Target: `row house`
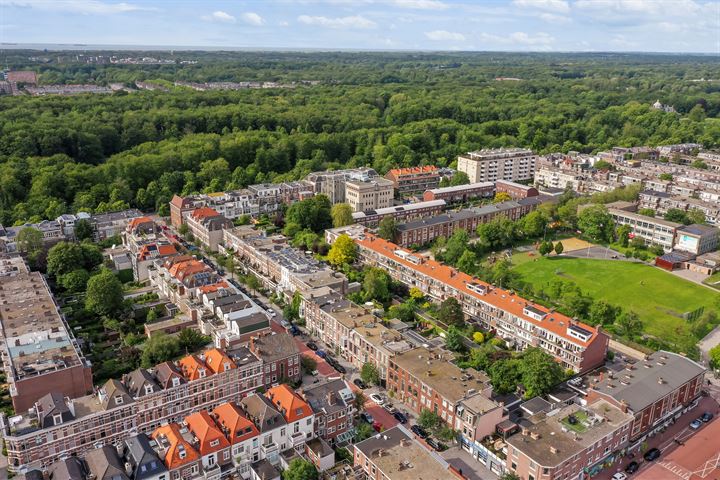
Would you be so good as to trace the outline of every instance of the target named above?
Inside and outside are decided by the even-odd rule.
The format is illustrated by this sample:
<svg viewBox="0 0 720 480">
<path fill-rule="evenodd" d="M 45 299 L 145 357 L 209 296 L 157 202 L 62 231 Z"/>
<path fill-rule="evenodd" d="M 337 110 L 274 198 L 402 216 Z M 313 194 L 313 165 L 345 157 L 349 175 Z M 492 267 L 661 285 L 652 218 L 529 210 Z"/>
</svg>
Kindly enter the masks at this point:
<svg viewBox="0 0 720 480">
<path fill-rule="evenodd" d="M 629 437 L 637 449 L 647 435 L 656 432 L 668 424 L 691 406 L 700 396 L 706 368 L 685 356 L 665 351 L 658 351 L 637 362 L 628 361 L 623 370 L 616 372 L 603 372 L 587 377 L 580 388 L 589 403 L 597 399 L 603 399 L 632 415 L 632 423 Z"/>
<path fill-rule="evenodd" d="M 599 329 L 574 320 L 564 315 L 531 302 L 516 295 L 512 292 L 498 288 L 441 263 L 428 259 L 368 233 L 354 240 L 359 248 L 359 260 L 363 263 L 385 269 L 392 277 L 410 287 L 416 287 L 438 302 L 453 297 L 459 301 L 466 315 L 474 319 L 520 351 L 530 346 L 541 348 L 558 360 L 565 369 L 571 369 L 576 372 L 585 372 L 604 363 L 609 341 L 608 336 Z"/>
<path fill-rule="evenodd" d="M 432 217 L 428 217 L 398 225 L 394 241 L 403 246 L 418 245 L 424 245 L 439 237 L 450 237 L 456 230 L 463 229 L 473 235 L 477 227 L 482 224 L 487 223 L 498 217 L 503 216 L 515 221 L 534 210 L 544 202 L 550 200 L 548 196 L 534 196 L 526 198 L 471 208 Z"/>
<path fill-rule="evenodd" d="M 698 210 L 704 214 L 707 224 L 716 225 L 720 224 L 720 206 L 714 202 L 706 202 L 696 199 L 682 196 L 678 196 L 668 193 L 645 190 L 639 193 L 639 207 L 653 209 L 659 215 L 665 214 L 669 209 L 678 209 L 684 211 Z"/>
<path fill-rule="evenodd" d="M 349 383 L 344 378 L 329 378 L 319 383 L 303 386 L 298 393 L 311 407 L 315 415 L 315 433 L 321 438 L 330 442 L 330 444 L 341 443 L 351 440 L 353 436 L 353 421 L 356 411 L 354 404 L 355 395 Z"/>
<path fill-rule="evenodd" d="M 267 236 L 264 232 L 260 232 L 251 226 L 241 226 L 225 231 L 223 248 L 226 252 L 234 254 L 243 267 L 257 275 L 267 288 L 283 294 L 290 299 L 296 291 L 305 292 L 324 287 L 335 289 L 344 293 L 347 292 L 347 278 L 341 273 L 335 272 L 325 264 L 317 260 L 309 254 L 294 248 L 287 243 L 287 239 L 281 235 Z"/>
<path fill-rule="evenodd" d="M 223 279 L 209 266 L 189 255 L 179 255 L 157 260 L 148 268 L 148 278 L 152 286 L 156 288 L 159 294 L 174 304 L 184 313 L 190 316 L 192 320 L 198 321 L 202 316 L 202 300 L 203 288 L 207 291 L 216 288 L 211 286 L 218 285 L 227 286 Z"/>
<path fill-rule="evenodd" d="M 385 176 L 385 178 L 393 182 L 394 189 L 401 195 L 407 195 L 424 192 L 438 187 L 441 179 L 438 167 L 432 166 L 417 166 L 419 167 L 399 168 L 389 170 Z"/>
<path fill-rule="evenodd" d="M 476 441 L 494 433 L 496 425 L 503 420 L 504 415 L 502 406 L 491 399 L 492 389 L 487 376 L 483 373 L 471 368 L 463 369 L 452 363 L 452 354 L 445 351 L 436 351 L 423 347 L 418 347 L 403 353 L 399 353 L 390 359 L 387 383 L 388 390 L 394 393 L 394 397 L 405 404 L 418 415 L 424 410 L 432 411 L 445 421 L 447 425 L 459 432 L 467 445 L 471 445 Z"/>
<path fill-rule="evenodd" d="M 247 343 L 253 335 L 270 333 L 270 318 L 267 312 L 244 293 L 236 289 L 224 281 L 215 284 L 200 287 L 202 305 L 205 312 L 212 312 L 211 316 L 201 316 L 200 327 L 201 332 L 212 337 L 216 346 L 226 348 Z"/>
<path fill-rule="evenodd" d="M 193 210 L 186 218 L 186 223 L 189 230 L 198 241 L 205 247 L 211 251 L 218 251 L 218 245 L 223 241 L 223 231 L 232 227 L 232 222 L 213 209 L 208 207 L 204 207 Z"/>
<path fill-rule="evenodd" d="M 94 241 L 99 242 L 107 239 L 111 237 L 122 235 L 126 229 L 129 222 L 136 218 L 144 216 L 138 209 L 130 209 L 126 210 L 97 214 L 93 214 L 89 220 L 94 236 Z"/>
<path fill-rule="evenodd" d="M 262 362 L 246 348 L 242 347 L 226 352 L 212 349 L 200 355 L 185 357 L 177 363 L 166 362 L 148 371 L 135 371 L 121 380 L 110 380 L 93 394 L 75 399 L 52 393 L 40 399 L 28 413 L 10 418 L 0 417 L 8 453 L 9 466 L 14 471 L 32 464 L 48 465 L 58 458 L 85 452 L 104 445 L 117 445 L 131 433 L 149 433 L 169 422 L 179 422 L 189 415 L 201 410 L 210 410 L 225 402 L 237 402 L 262 385 Z"/>
<path fill-rule="evenodd" d="M 477 199 L 492 198 L 495 194 L 495 182 L 484 181 L 486 182 L 479 182 L 462 185 L 430 189 L 423 193 L 423 201 L 444 200 L 447 204 L 464 203 Z"/>
<path fill-rule="evenodd" d="M 444 210 L 447 203 L 443 200 L 430 200 L 426 201 L 363 211 L 359 212 L 354 212 L 352 216 L 354 223 L 369 227 L 377 227 L 382 220 L 387 217 L 393 218 L 397 222 L 405 221 L 422 218 L 438 214 Z"/>
<path fill-rule="evenodd" d="M 506 471 L 516 474 L 519 478 L 539 480 L 560 480 L 586 478 L 596 475 L 604 468 L 621 461 L 629 441 L 632 416 L 606 400 L 598 399 L 589 402 L 584 406 L 573 404 L 561 408 L 552 415 L 541 413 L 532 416 L 523 422 L 521 433 L 517 433 L 507 439 Z"/>
<path fill-rule="evenodd" d="M 251 337 L 249 345 L 250 351 L 263 360 L 264 371 L 263 376 L 263 386 L 268 389 L 282 382 L 299 383 L 302 379 L 302 372 L 300 351 L 292 336 L 287 333 L 273 333 L 266 333 Z"/>
</svg>

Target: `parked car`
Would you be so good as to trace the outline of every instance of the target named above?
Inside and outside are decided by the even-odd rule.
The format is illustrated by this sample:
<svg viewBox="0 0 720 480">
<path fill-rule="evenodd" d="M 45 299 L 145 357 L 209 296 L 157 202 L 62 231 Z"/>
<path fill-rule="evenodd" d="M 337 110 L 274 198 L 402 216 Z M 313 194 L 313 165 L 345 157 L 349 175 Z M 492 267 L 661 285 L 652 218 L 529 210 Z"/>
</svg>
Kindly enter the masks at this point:
<svg viewBox="0 0 720 480">
<path fill-rule="evenodd" d="M 626 474 L 622 472 L 617 472 L 612 476 L 612 480 L 625 480 L 628 478 Z"/>
<path fill-rule="evenodd" d="M 714 416 L 712 413 L 708 412 L 704 412 L 700 418 L 702 421 L 706 423 L 711 421 L 712 420 Z"/>
<path fill-rule="evenodd" d="M 371 414 L 366 412 L 362 412 L 360 415 L 360 418 L 364 421 L 371 425 L 374 423 L 374 419 Z"/>
<path fill-rule="evenodd" d="M 316 353 L 316 355 L 323 359 L 327 358 L 327 353 L 323 350 L 318 350 L 314 353 Z"/>
<path fill-rule="evenodd" d="M 292 326 L 291 325 L 287 320 L 283 319 L 280 322 L 281 326 L 286 329 L 288 329 Z"/>
<path fill-rule="evenodd" d="M 318 349 L 318 348 L 317 344 L 311 341 L 310 341 L 306 343 L 306 346 L 312 351 L 317 351 Z"/>
<path fill-rule="evenodd" d="M 660 457 L 661 455 L 661 451 L 657 448 L 653 448 L 649 450 L 644 454 L 644 459 L 647 461 L 653 461 Z"/>
<path fill-rule="evenodd" d="M 368 396 L 372 401 L 381 406 L 385 403 L 385 399 L 379 394 L 377 393 L 372 393 Z"/>
<path fill-rule="evenodd" d="M 436 451 L 441 452 L 447 450 L 447 446 L 442 443 L 439 441 L 433 438 L 428 438 L 426 441 L 427 444 Z"/>
<path fill-rule="evenodd" d="M 358 378 L 357 378 L 353 380 L 353 383 L 359 388 L 364 390 L 364 389 L 368 388 L 368 385 L 360 379 Z"/>
<path fill-rule="evenodd" d="M 403 413 L 399 411 L 395 411 L 393 414 L 394 418 L 400 422 L 401 424 L 405 424 L 409 421 L 408 420 L 407 416 Z"/>
<path fill-rule="evenodd" d="M 632 461 L 626 466 L 625 471 L 628 474 L 632 474 L 638 471 L 639 467 L 639 463 L 635 461 Z"/>
<path fill-rule="evenodd" d="M 386 411 L 392 415 L 397 411 L 394 406 L 390 403 L 388 402 L 383 405 L 383 407 Z"/>
<path fill-rule="evenodd" d="M 373 429 L 378 433 L 382 431 L 383 427 L 383 426 L 380 422 L 376 421 L 372 424 Z"/>
<path fill-rule="evenodd" d="M 701 418 L 700 418 L 693 420 L 689 425 L 690 428 L 694 430 L 695 430 L 699 429 L 702 425 L 703 423 Z"/>
<path fill-rule="evenodd" d="M 344 374 L 346 373 L 346 369 L 340 364 L 336 361 L 331 362 L 328 362 L 335 370 L 342 374 Z"/>
<path fill-rule="evenodd" d="M 428 432 L 424 430 L 421 426 L 417 425 L 411 425 L 410 430 L 418 436 L 424 439 L 428 437 Z"/>
<path fill-rule="evenodd" d="M 300 330 L 296 325 L 292 324 L 290 328 L 290 333 L 294 336 L 302 335 L 300 334 L 302 333 Z"/>
</svg>

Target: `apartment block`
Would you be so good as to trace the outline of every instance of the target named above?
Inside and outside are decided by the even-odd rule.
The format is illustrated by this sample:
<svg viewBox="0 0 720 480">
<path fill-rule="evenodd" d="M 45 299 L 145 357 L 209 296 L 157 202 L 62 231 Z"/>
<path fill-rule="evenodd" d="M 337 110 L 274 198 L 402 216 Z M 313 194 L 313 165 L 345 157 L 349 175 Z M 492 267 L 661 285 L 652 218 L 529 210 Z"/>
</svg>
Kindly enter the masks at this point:
<svg viewBox="0 0 720 480">
<path fill-rule="evenodd" d="M 521 432 L 507 439 L 506 469 L 524 479 L 547 480 L 560 480 L 575 478 L 585 478 L 586 474 L 595 475 L 606 465 L 620 458 L 628 444 L 633 416 L 604 399 L 588 400 L 585 406 L 573 404 L 554 412 L 534 415 L 524 422 Z"/>
<path fill-rule="evenodd" d="M 376 210 L 391 207 L 393 203 L 394 193 L 393 182 L 382 177 L 378 177 L 366 181 L 356 180 L 348 180 L 345 184 L 345 202 L 349 204 L 353 212 L 362 212 L 370 210 Z"/>
<path fill-rule="evenodd" d="M 487 223 L 500 216 L 504 216 L 512 220 L 517 220 L 534 210 L 543 202 L 550 199 L 545 196 L 535 196 L 526 198 L 476 207 L 420 219 L 398 225 L 395 240 L 400 246 L 421 245 L 426 244 L 441 236 L 449 238 L 456 230 L 463 229 L 473 235 L 479 225 Z"/>
<path fill-rule="evenodd" d="M 425 480 L 437 480 L 460 479 L 464 477 L 446 463 L 440 456 L 432 454 L 415 440 L 414 435 L 402 426 L 399 425 L 354 445 L 354 464 L 356 472 L 364 474 L 364 478 L 372 480 L 416 480 L 421 478 Z"/>
<path fill-rule="evenodd" d="M 534 172 L 534 184 L 542 187 L 564 189 L 569 188 L 576 192 L 582 192 L 585 190 L 584 185 L 584 177 L 575 171 L 567 171 L 552 167 L 543 167 Z"/>
<path fill-rule="evenodd" d="M 118 445 L 133 433 L 150 433 L 168 423 L 181 422 L 188 416 L 198 411 L 212 409 L 225 402 L 238 402 L 262 385 L 262 362 L 246 348 L 240 347 L 229 351 L 209 350 L 203 354 L 182 359 L 178 364 L 166 363 L 144 373 L 131 374 L 122 380 L 109 380 L 93 394 L 73 399 L 56 393 L 47 394 L 21 415 L 9 418 L 0 417 L 0 422 L 7 447 L 9 467 L 15 471 L 26 466 L 38 465 L 47 466 L 60 457 L 81 454 L 104 445 Z"/>
<path fill-rule="evenodd" d="M 491 182 L 479 182 L 465 185 L 447 187 L 431 189 L 424 192 L 423 197 L 424 201 L 441 200 L 445 200 L 448 204 L 459 203 L 465 203 L 471 200 L 482 198 L 492 198 L 495 193 L 495 183 Z"/>
<path fill-rule="evenodd" d="M 446 206 L 445 200 L 431 200 L 426 201 L 370 210 L 354 212 L 352 216 L 354 222 L 368 227 L 377 227 L 382 219 L 386 217 L 390 217 L 400 222 L 423 218 L 429 216 L 436 215 L 442 212 Z"/>
<path fill-rule="evenodd" d="M 362 263 L 382 268 L 394 278 L 410 287 L 417 287 L 425 294 L 437 301 L 442 301 L 451 296 L 459 300 L 466 315 L 481 323 L 485 328 L 492 329 L 511 346 L 519 350 L 532 346 L 541 348 L 558 360 L 564 368 L 579 372 L 584 372 L 603 364 L 609 341 L 608 336 L 598 328 L 587 325 L 524 299 L 509 291 L 495 287 L 440 263 L 417 255 L 394 244 L 368 233 L 355 239 L 359 249 L 359 258 Z"/>
<path fill-rule="evenodd" d="M 186 223 L 191 234 L 205 247 L 214 252 L 218 251 L 218 245 L 223 241 L 223 233 L 225 229 L 230 229 L 233 225 L 231 221 L 223 216 L 213 209 L 208 207 L 203 207 L 193 210 L 186 218 Z"/>
<path fill-rule="evenodd" d="M 176 248 L 162 235 L 161 230 L 153 220 L 148 217 L 138 217 L 133 219 L 129 222 L 123 235 L 123 243 L 129 253 L 132 266 L 134 279 L 140 282 L 147 280 L 149 277 L 148 269 L 155 261 L 178 255 Z"/>
<path fill-rule="evenodd" d="M 640 444 L 647 435 L 656 432 L 672 420 L 674 416 L 686 409 L 700 396 L 706 368 L 682 355 L 665 351 L 658 351 L 637 362 L 627 362 L 624 369 L 620 371 L 603 371 L 583 379 L 583 383 L 580 388 L 586 395 L 587 402 L 591 403 L 596 399 L 602 399 L 631 414 L 632 418 L 629 436 L 634 448 L 639 448 Z"/>
<path fill-rule="evenodd" d="M 280 293 L 284 293 L 289 299 L 296 291 L 305 292 L 324 287 L 335 289 L 343 293 L 347 292 L 347 278 L 342 274 L 334 271 L 326 265 L 289 245 L 286 238 L 281 235 L 268 236 L 250 226 L 240 226 L 224 232 L 224 244 L 223 249 L 234 254 L 240 264 L 250 271 L 254 273 L 265 283 L 267 288 Z"/>
<path fill-rule="evenodd" d="M 71 398 L 80 397 L 92 391 L 92 375 L 90 362 L 86 359 L 60 311 L 42 273 L 30 272 L 23 259 L 18 254 L 1 254 L 0 259 L 0 325 L 2 329 L 1 353 L 3 366 L 14 410 L 19 414 L 24 413 L 46 394 L 56 392 Z"/>
<path fill-rule="evenodd" d="M 458 156 L 458 170 L 467 174 L 471 183 L 484 182 L 495 182 L 499 180 L 517 181 L 532 180 L 535 172 L 537 157 L 531 150 L 516 148 L 505 149 L 501 148 L 476 151 Z"/>
<path fill-rule="evenodd" d="M 631 229 L 631 234 L 633 238 L 639 238 L 649 245 L 657 245 L 662 246 L 667 252 L 673 248 L 678 228 L 682 226 L 681 224 L 622 210 L 614 208 L 608 208 L 608 212 L 612 217 L 616 225 L 629 225 Z"/>
<path fill-rule="evenodd" d="M 434 166 L 420 166 L 416 167 L 402 168 L 391 169 L 384 177 L 393 182 L 394 189 L 401 195 L 409 195 L 417 193 L 422 193 L 427 190 L 433 189 L 438 187 L 441 179 L 439 169 Z"/>
<path fill-rule="evenodd" d="M 333 171 L 315 172 L 311 173 L 304 179 L 304 183 L 316 194 L 323 194 L 327 196 L 332 204 L 342 203 L 346 202 L 346 182 L 350 180 L 354 180 L 362 182 L 366 182 L 379 177 L 376 171 L 371 168 L 363 167 L 353 169 L 349 169 Z"/>
<path fill-rule="evenodd" d="M 720 207 L 717 203 L 701 201 L 693 198 L 675 195 L 668 193 L 645 190 L 639 193 L 639 204 L 640 208 L 649 208 L 655 210 L 657 214 L 661 215 L 666 213 L 669 209 L 677 209 L 685 211 L 697 210 L 703 213 L 708 224 L 715 225 L 720 225 Z"/>
</svg>

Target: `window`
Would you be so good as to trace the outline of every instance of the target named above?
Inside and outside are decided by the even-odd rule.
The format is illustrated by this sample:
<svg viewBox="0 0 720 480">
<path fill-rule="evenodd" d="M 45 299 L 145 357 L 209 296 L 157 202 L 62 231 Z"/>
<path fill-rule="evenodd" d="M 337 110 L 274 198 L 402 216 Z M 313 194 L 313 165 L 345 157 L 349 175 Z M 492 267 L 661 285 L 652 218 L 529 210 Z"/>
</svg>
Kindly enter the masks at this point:
<svg viewBox="0 0 720 480">
<path fill-rule="evenodd" d="M 219 439 L 215 439 L 211 441 L 210 444 L 211 447 L 216 447 L 218 446 L 220 442 Z"/>
<path fill-rule="evenodd" d="M 62 423 L 62 415 L 60 414 L 57 414 L 53 415 L 53 421 L 54 425 L 58 425 Z"/>
</svg>

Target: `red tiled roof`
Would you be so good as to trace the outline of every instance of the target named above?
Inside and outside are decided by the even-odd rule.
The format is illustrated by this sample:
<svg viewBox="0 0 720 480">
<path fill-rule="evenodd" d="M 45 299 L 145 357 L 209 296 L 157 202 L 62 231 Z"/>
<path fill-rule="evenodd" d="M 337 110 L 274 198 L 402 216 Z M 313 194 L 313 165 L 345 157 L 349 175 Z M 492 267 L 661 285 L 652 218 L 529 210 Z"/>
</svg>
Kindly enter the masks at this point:
<svg viewBox="0 0 720 480">
<path fill-rule="evenodd" d="M 218 426 L 208 413 L 209 412 L 203 410 L 192 414 L 184 419 L 189 428 L 198 439 L 200 455 L 204 456 L 218 451 L 230 446 L 229 442 Z"/>
<path fill-rule="evenodd" d="M 432 173 L 438 171 L 438 168 L 435 166 L 419 166 L 415 167 L 391 169 L 388 173 L 395 176 L 408 175 L 422 173 Z"/>
<path fill-rule="evenodd" d="M 442 284 L 450 285 L 458 291 L 474 297 L 479 300 L 509 313 L 575 344 L 587 347 L 598 335 L 598 330 L 594 327 L 579 322 L 575 322 L 570 318 L 558 312 L 550 312 L 547 308 L 524 299 L 505 290 L 494 287 L 480 280 L 434 260 L 424 259 L 420 264 L 416 265 L 401 257 L 395 255 L 396 250 L 412 254 L 409 250 L 368 233 L 362 239 L 356 239 L 357 243 L 363 247 L 376 252 L 395 261 L 436 280 Z M 592 333 L 588 341 L 583 341 L 567 334 L 567 327 L 572 323 Z M 545 319 L 539 321 L 522 313 L 525 306 L 531 306 L 547 315 Z M 482 295 L 470 289 L 466 285 L 472 283 L 482 285 L 488 289 L 488 294 Z"/>
<path fill-rule="evenodd" d="M 216 348 L 214 348 L 205 352 L 205 365 L 214 373 L 219 373 L 231 369 L 237 368 L 234 362 L 223 352 Z"/>
<path fill-rule="evenodd" d="M 192 218 L 196 220 L 200 220 L 206 218 L 219 216 L 219 213 L 215 209 L 208 207 L 203 207 L 193 210 L 191 213 Z"/>
<path fill-rule="evenodd" d="M 308 404 L 287 385 L 283 384 L 271 388 L 266 392 L 266 396 L 284 417 L 289 424 L 298 420 L 312 415 L 312 409 Z"/>
<path fill-rule="evenodd" d="M 197 355 L 188 355 L 180 360 L 178 363 L 183 376 L 188 380 L 195 380 L 202 377 L 200 371 L 204 370 L 206 376 L 212 375 L 213 373 Z"/>
<path fill-rule="evenodd" d="M 197 461 L 200 457 L 199 453 L 194 449 L 190 443 L 183 439 L 179 425 L 175 423 L 159 427 L 152 434 L 152 438 L 157 441 L 164 436 L 167 440 L 169 447 L 163 460 L 168 469 L 172 470 L 187 464 Z M 184 458 L 181 458 L 181 451 L 185 451 Z"/>
<path fill-rule="evenodd" d="M 174 195 L 170 202 L 172 205 L 178 208 L 183 208 L 185 204 L 185 198 L 182 197 L 177 195 Z"/>
<path fill-rule="evenodd" d="M 178 253 L 174 245 L 160 245 L 158 248 L 158 252 L 160 256 L 163 256 L 174 255 Z"/>
<path fill-rule="evenodd" d="M 211 293 L 217 291 L 221 289 L 229 288 L 229 286 L 227 282 L 223 280 L 222 281 L 212 284 L 199 287 L 199 291 L 202 293 Z"/>
<path fill-rule="evenodd" d="M 216 420 L 216 423 L 224 429 L 228 438 L 232 444 L 239 443 L 259 435 L 259 431 L 255 425 L 243 415 L 242 410 L 233 403 L 224 403 L 215 408 L 212 413 Z"/>
<path fill-rule="evenodd" d="M 141 216 L 143 217 L 137 217 L 130 220 L 128 224 L 128 231 L 132 231 L 133 230 L 139 226 L 144 223 L 152 222 L 154 221 L 150 218 L 146 216 Z"/>
</svg>

